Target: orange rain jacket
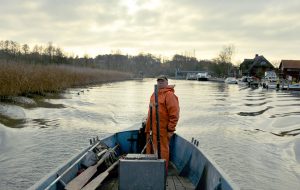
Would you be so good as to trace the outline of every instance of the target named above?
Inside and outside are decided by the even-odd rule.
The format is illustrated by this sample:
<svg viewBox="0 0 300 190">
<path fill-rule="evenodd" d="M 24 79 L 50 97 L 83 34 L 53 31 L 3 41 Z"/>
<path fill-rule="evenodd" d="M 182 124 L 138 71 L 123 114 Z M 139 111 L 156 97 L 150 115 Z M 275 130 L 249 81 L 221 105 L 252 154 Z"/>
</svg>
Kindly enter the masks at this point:
<svg viewBox="0 0 300 190">
<path fill-rule="evenodd" d="M 160 131 L 161 157 L 166 160 L 166 168 L 168 168 L 169 154 L 169 145 L 170 139 L 176 129 L 175 128 L 177 124 L 179 117 L 179 110 L 180 112 L 178 97 L 174 93 L 174 85 L 170 85 L 165 88 L 159 89 L 158 93 L 159 111 L 160 127 Z M 155 97 L 154 92 L 150 99 L 150 106 L 152 106 L 152 126 L 153 142 L 153 146 L 154 150 L 152 150 L 152 146 L 148 143 L 146 151 L 147 154 L 155 153 L 157 148 L 157 133 L 156 116 Z M 148 142 L 150 130 L 150 108 L 149 108 L 147 121 L 145 130 L 147 137 L 147 142 Z"/>
</svg>

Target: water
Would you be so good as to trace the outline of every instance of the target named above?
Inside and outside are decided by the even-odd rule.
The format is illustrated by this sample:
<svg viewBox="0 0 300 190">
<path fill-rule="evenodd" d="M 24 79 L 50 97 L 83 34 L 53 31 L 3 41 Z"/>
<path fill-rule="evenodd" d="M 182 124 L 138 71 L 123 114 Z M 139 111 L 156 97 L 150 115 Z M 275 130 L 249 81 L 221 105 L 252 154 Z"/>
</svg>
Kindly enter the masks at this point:
<svg viewBox="0 0 300 190">
<path fill-rule="evenodd" d="M 171 80 L 170 83 L 176 84 L 175 91 L 179 98 L 181 110 L 180 115 L 180 120 L 177 127 L 177 133 L 189 140 L 193 137 L 199 140 L 201 149 L 224 170 L 233 181 L 243 189 L 299 189 L 300 183 L 300 93 L 258 89 L 252 89 L 220 83 L 192 81 L 177 81 Z M 88 145 L 88 139 L 97 135 L 101 137 L 109 133 L 113 133 L 140 123 L 147 113 L 148 103 L 155 79 L 146 79 L 142 81 L 130 81 L 114 83 L 82 89 L 72 89 L 63 93 L 64 99 L 48 99 L 46 106 L 38 108 L 24 108 L 0 103 L 0 114 L 12 114 L 16 122 L 8 122 L 2 119 L 9 127 L 0 124 L 0 190 L 25 189 Z"/>
</svg>

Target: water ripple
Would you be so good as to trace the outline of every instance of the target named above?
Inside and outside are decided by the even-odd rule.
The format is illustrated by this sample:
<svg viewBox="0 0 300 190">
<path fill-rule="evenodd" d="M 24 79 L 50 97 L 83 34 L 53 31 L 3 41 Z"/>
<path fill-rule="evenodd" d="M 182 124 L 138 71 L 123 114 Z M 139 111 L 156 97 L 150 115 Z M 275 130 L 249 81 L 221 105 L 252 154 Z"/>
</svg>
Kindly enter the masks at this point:
<svg viewBox="0 0 300 190">
<path fill-rule="evenodd" d="M 274 108 L 272 106 L 268 106 L 268 107 L 262 110 L 255 112 L 241 112 L 237 113 L 238 115 L 243 116 L 255 116 L 263 114 L 263 113 L 272 108 Z"/>
<path fill-rule="evenodd" d="M 36 126 L 42 128 L 54 127 L 58 127 L 60 126 L 59 122 L 60 123 L 58 119 L 33 119 L 31 123 L 31 126 Z"/>
<path fill-rule="evenodd" d="M 283 113 L 271 115 L 270 118 L 274 118 L 283 117 L 292 116 L 297 115 L 295 116 L 300 115 L 300 112 L 290 112 L 288 113 Z"/>
<path fill-rule="evenodd" d="M 265 100 L 268 98 L 264 97 L 262 98 L 253 98 L 249 99 L 249 98 L 243 100 L 251 101 L 254 101 Z"/>
<path fill-rule="evenodd" d="M 300 107 L 300 104 L 286 104 L 284 105 L 276 105 L 276 107 Z"/>
<path fill-rule="evenodd" d="M 272 101 L 264 101 L 266 102 L 256 103 L 246 103 L 243 105 L 250 106 L 261 106 L 270 102 Z"/>
<path fill-rule="evenodd" d="M 260 129 L 250 130 L 245 129 L 244 131 L 256 133 L 259 132 L 269 133 L 274 135 L 277 136 L 281 137 L 290 136 L 296 136 L 300 134 L 300 127 L 299 129 L 295 129 L 291 130 L 283 131 L 275 133 L 276 132 L 271 132 Z"/>
<path fill-rule="evenodd" d="M 296 136 L 300 134 L 300 127 L 299 129 L 295 129 L 287 131 L 283 131 L 279 133 L 271 133 L 277 136 L 283 137 L 286 136 Z"/>
</svg>

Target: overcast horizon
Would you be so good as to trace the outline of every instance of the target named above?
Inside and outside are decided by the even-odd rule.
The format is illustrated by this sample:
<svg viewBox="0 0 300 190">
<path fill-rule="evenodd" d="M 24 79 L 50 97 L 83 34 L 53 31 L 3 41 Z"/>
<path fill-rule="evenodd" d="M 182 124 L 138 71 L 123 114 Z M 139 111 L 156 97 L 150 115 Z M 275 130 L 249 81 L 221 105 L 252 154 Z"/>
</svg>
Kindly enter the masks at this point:
<svg viewBox="0 0 300 190">
<path fill-rule="evenodd" d="M 296 0 L 289 0 L 283 1 L 277 0 L 253 1 L 225 0 L 198 1 L 194 0 L 167 0 L 163 1 L 157 0 L 89 0 L 85 1 L 75 0 L 43 0 L 37 1 L 29 0 L 25 1 L 19 0 L 0 0 L 1 4 L 0 31 L 0 40 L 11 40 L 23 44 L 29 44 L 32 50 L 34 44 L 45 45 L 49 42 L 60 47 L 67 53 L 82 56 L 86 54 L 93 57 L 99 54 L 108 54 L 119 50 L 123 54 L 136 55 L 142 52 L 164 57 L 170 59 L 173 55 L 178 54 L 193 56 L 200 60 L 216 58 L 224 46 L 232 45 L 237 49 L 232 61 L 236 64 L 247 58 L 254 58 L 255 54 L 264 55 L 270 62 L 277 62 L 283 59 L 300 59 L 300 42 L 299 38 L 300 30 L 300 2 Z"/>
</svg>

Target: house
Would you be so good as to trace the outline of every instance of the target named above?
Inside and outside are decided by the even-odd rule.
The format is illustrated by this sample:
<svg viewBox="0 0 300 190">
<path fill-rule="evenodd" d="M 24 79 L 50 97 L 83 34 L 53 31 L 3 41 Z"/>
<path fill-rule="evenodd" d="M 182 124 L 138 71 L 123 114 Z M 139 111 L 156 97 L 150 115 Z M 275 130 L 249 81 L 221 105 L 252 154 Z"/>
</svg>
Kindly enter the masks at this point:
<svg viewBox="0 0 300 190">
<path fill-rule="evenodd" d="M 280 67 L 279 65 L 280 74 L 284 79 L 288 79 L 289 77 L 287 76 L 291 76 L 293 81 L 295 80 L 298 81 L 300 80 L 300 60 L 281 60 Z"/>
<path fill-rule="evenodd" d="M 274 67 L 264 56 L 256 54 L 254 58 L 252 59 L 244 59 L 244 60 L 240 65 L 240 74 L 242 74 L 244 76 L 255 76 L 259 78 L 262 78 L 264 75 L 265 71 L 273 70 L 275 69 Z"/>
</svg>

